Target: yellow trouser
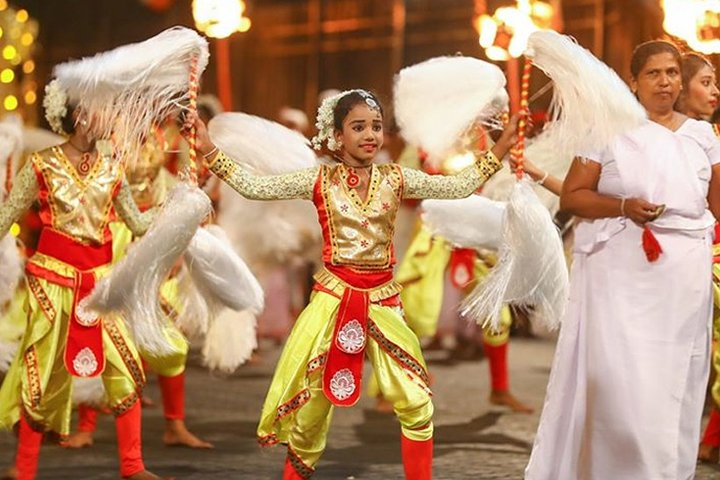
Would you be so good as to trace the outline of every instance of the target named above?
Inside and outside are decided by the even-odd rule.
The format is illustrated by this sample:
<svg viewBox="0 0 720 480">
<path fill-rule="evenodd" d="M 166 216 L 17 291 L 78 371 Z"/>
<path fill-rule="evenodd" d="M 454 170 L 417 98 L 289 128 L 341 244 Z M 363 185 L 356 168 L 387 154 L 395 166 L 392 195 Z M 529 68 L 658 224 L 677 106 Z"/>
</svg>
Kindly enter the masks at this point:
<svg viewBox="0 0 720 480">
<path fill-rule="evenodd" d="M 38 429 L 63 437 L 70 433 L 72 378 L 66 369 L 63 360 L 74 289 L 55 284 L 28 274 L 27 280 L 29 288 L 28 307 L 28 325 L 17 356 L 0 389 L 0 428 L 13 428 L 23 410 L 29 423 Z M 121 321 L 106 317 L 103 321 L 102 341 L 106 364 L 102 377 L 109 406 L 118 415 L 130 408 L 137 399 L 145 380 L 137 351 L 130 340 Z M 54 267 L 53 262 L 49 262 L 46 267 Z"/>
<path fill-rule="evenodd" d="M 322 393 L 322 375 L 325 357 L 331 341 L 340 300 L 332 295 L 322 292 L 315 292 L 310 303 L 299 317 L 289 337 L 278 364 L 266 398 L 257 432 L 259 443 L 266 446 L 278 443 L 288 443 L 290 457 L 298 471 L 306 470 L 310 474 L 325 448 L 326 438 L 334 407 Z M 369 320 L 366 357 L 372 366 L 384 397 L 393 404 L 403 435 L 413 440 L 426 440 L 432 437 L 433 427 L 431 422 L 433 410 L 425 365 L 417 338 L 409 328 L 396 308 L 371 304 L 369 308 Z"/>
</svg>

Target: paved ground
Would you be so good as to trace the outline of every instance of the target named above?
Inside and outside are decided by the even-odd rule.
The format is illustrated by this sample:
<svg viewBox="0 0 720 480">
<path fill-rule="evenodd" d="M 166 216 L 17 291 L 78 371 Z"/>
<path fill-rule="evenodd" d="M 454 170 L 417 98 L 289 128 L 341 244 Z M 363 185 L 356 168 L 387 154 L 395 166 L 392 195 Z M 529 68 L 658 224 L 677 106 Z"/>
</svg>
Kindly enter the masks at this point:
<svg viewBox="0 0 720 480">
<path fill-rule="evenodd" d="M 279 479 L 284 457 L 283 447 L 260 450 L 254 442 L 254 431 L 262 402 L 278 352 L 278 347 L 264 346 L 262 363 L 245 367 L 229 378 L 208 375 L 192 358 L 187 381 L 188 423 L 195 432 L 217 445 L 214 451 L 198 451 L 164 447 L 161 442 L 162 418 L 160 408 L 146 409 L 144 413 L 144 448 L 147 466 L 157 473 L 188 480 Z M 538 421 L 538 415 L 511 414 L 488 404 L 487 362 L 448 362 L 438 354 L 431 354 L 430 368 L 435 377 L 436 435 L 434 479 L 520 480 Z M 374 413 L 370 399 L 364 399 L 355 408 L 338 410 L 335 415 L 328 448 L 315 477 L 319 480 L 385 480 L 402 478 L 397 424 L 393 417 Z M 54 446 L 43 446 L 39 479 L 51 480 L 88 479 L 118 479 L 112 419 L 104 415 L 100 420 L 95 446 L 81 451 L 66 451 Z M 553 349 L 553 341 L 513 339 L 510 356 L 512 386 L 517 394 L 536 407 L 541 407 Z M 14 442 L 12 435 L 0 434 L 0 465 L 9 465 L 13 454 Z M 720 467 L 700 466 L 696 478 L 700 480 L 720 479 Z M 159 400 L 158 388 L 152 381 L 147 391 L 152 398 Z"/>
</svg>

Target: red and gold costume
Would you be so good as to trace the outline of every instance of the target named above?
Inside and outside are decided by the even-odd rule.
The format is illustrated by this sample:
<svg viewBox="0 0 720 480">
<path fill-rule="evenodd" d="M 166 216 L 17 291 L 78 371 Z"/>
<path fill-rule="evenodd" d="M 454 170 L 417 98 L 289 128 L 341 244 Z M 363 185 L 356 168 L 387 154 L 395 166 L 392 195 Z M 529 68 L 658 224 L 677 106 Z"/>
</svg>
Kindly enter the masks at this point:
<svg viewBox="0 0 720 480">
<path fill-rule="evenodd" d="M 402 449 L 407 478 L 420 479 L 429 478 L 432 453 L 432 405 L 427 372 L 417 338 L 404 321 L 399 294 L 401 287 L 393 280 L 392 271 L 395 259 L 392 241 L 395 218 L 402 198 L 461 198 L 471 194 L 502 166 L 490 151 L 485 153 L 471 166 L 454 176 L 432 176 L 396 165 L 370 165 L 367 198 L 363 200 L 357 191 L 357 172 L 344 164 L 326 165 L 284 175 L 258 177 L 249 174 L 221 152 L 211 162 L 210 169 L 246 198 L 259 200 L 304 199 L 313 201 L 323 232 L 323 269 L 314 276 L 316 282 L 310 303 L 297 319 L 278 364 L 267 396 L 258 428 L 258 441 L 263 447 L 281 443 L 289 446 L 284 478 L 309 478 L 325 447 L 326 437 L 334 406 L 352 406 L 359 397 L 363 361 L 366 356 L 372 365 L 384 397 L 393 403 L 402 431 Z"/>
<path fill-rule="evenodd" d="M 98 142 L 96 159 L 86 176 L 81 176 L 59 146 L 34 153 L 20 172 L 8 198 L 0 210 L 0 235 L 6 234 L 12 223 L 38 198 L 41 205 L 42 230 L 37 250 L 27 261 L 26 276 L 29 294 L 27 303 L 28 325 L 17 356 L 0 389 L 0 427 L 10 428 L 20 421 L 20 434 L 17 462 L 20 478 L 34 478 L 40 442 L 44 433 L 63 438 L 70 432 L 72 376 L 88 377 L 102 376 L 109 404 L 116 416 L 122 475 L 129 476 L 144 470 L 140 449 L 140 432 L 138 395 L 145 381 L 138 354 L 121 321 L 113 318 L 96 318 L 83 311 L 80 301 L 90 292 L 96 280 L 108 270 L 112 260 L 112 239 L 109 227 L 111 209 L 115 209 L 135 233 L 143 234 L 148 223 L 132 201 L 129 188 L 124 181 L 122 165 L 112 157 L 109 142 Z"/>
</svg>

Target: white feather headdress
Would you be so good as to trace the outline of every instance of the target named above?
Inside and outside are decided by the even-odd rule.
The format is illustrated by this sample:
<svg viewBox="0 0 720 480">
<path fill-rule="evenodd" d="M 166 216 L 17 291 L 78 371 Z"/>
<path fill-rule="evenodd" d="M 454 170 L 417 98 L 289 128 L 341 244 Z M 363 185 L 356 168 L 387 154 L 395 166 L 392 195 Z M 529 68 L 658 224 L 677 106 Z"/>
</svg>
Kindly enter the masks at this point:
<svg viewBox="0 0 720 480">
<path fill-rule="evenodd" d="M 394 112 L 403 137 L 411 144 L 422 148 L 432 157 L 444 157 L 450 152 L 459 138 L 478 120 L 494 126 L 493 118 L 506 107 L 507 95 L 503 93 L 506 82 L 503 72 L 493 64 L 469 57 L 437 57 L 401 70 L 395 79 L 394 96 Z"/>
<path fill-rule="evenodd" d="M 173 27 L 145 41 L 120 47 L 88 58 L 57 65 L 53 72 L 55 78 L 66 94 L 70 103 L 76 104 L 88 114 L 90 133 L 95 139 L 115 138 L 119 151 L 131 161 L 135 158 L 144 135 L 151 131 L 153 123 L 165 117 L 189 97 L 191 66 L 195 64 L 196 76 L 200 75 L 208 64 L 208 42 L 193 30 L 183 27 Z"/>
</svg>

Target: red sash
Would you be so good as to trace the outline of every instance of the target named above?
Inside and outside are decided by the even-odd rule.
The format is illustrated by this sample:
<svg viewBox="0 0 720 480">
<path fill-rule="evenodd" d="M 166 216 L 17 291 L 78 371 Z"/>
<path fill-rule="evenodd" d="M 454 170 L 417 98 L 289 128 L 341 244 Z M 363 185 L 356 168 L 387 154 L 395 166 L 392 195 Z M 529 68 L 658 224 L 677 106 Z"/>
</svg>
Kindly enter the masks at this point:
<svg viewBox="0 0 720 480">
<path fill-rule="evenodd" d="M 28 262 L 26 269 L 29 273 L 54 283 L 73 288 L 73 303 L 70 318 L 64 355 L 65 367 L 70 374 L 81 377 L 93 377 L 101 374 L 106 366 L 102 343 L 102 330 L 100 318 L 94 316 L 83 310 L 81 302 L 94 288 L 96 278 L 93 270 L 112 261 L 112 242 L 96 245 L 84 245 L 61 233 L 49 228 L 44 228 L 41 233 L 37 251 L 75 267 L 75 278 L 66 278 L 32 263 Z"/>
<path fill-rule="evenodd" d="M 452 250 L 450 261 L 450 278 L 453 285 L 458 289 L 463 289 L 474 280 L 475 274 L 474 268 L 477 255 L 475 249 L 463 248 L 456 248 Z"/>
<path fill-rule="evenodd" d="M 392 280 L 392 270 L 386 270 L 378 272 L 364 273 L 340 267 L 326 265 L 327 270 L 342 280 L 347 284 L 340 302 L 333 335 L 323 374 L 323 392 L 332 404 L 338 406 L 352 406 L 358 401 L 360 394 L 365 349 L 367 342 L 367 333 L 369 298 L 368 290 L 379 286 Z M 318 290 L 325 290 L 321 286 Z"/>
</svg>

